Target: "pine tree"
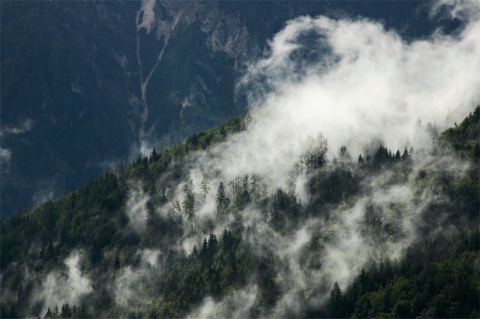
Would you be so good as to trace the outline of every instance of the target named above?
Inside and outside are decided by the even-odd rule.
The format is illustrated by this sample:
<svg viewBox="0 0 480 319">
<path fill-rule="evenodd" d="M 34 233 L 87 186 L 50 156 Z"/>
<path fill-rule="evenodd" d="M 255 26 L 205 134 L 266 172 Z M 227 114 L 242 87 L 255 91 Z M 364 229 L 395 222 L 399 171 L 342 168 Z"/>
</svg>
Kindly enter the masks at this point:
<svg viewBox="0 0 480 319">
<path fill-rule="evenodd" d="M 183 191 L 184 189 L 184 198 L 182 202 L 183 211 L 187 216 L 188 221 L 193 221 L 194 217 L 195 195 L 194 197 L 193 188 L 193 182 L 194 181 L 190 180 L 184 185 Z"/>
<path fill-rule="evenodd" d="M 217 210 L 217 214 L 220 218 L 224 218 L 224 215 L 228 206 L 229 201 L 225 194 L 225 189 L 222 181 L 220 184 L 217 191 L 216 198 Z"/>
<path fill-rule="evenodd" d="M 474 147 L 473 152 L 473 156 L 476 157 L 480 157 L 480 143 L 478 142 L 477 142 Z"/>
<path fill-rule="evenodd" d="M 364 158 L 363 160 L 362 154 L 359 154 L 358 160 L 358 164 L 363 164 L 364 162 Z"/>
<path fill-rule="evenodd" d="M 208 177 L 205 173 L 201 182 L 201 183 L 200 187 L 202 192 L 201 195 L 201 199 L 204 204 L 206 202 L 206 198 L 210 188 L 209 189 L 208 182 Z"/>
<path fill-rule="evenodd" d="M 44 317 L 45 319 L 49 318 L 53 318 L 53 315 L 50 309 L 50 307 L 48 307 L 47 311 Z"/>
<path fill-rule="evenodd" d="M 400 160 L 401 158 L 400 152 L 398 149 L 395 154 L 395 160 Z"/>
<path fill-rule="evenodd" d="M 332 291 L 331 290 L 331 295 L 329 307 L 329 317 L 334 318 L 342 318 L 344 314 L 344 308 L 343 297 L 342 292 L 338 284 L 338 282 L 335 282 Z"/>
<path fill-rule="evenodd" d="M 301 161 L 305 166 L 307 173 L 312 172 L 317 169 L 326 164 L 326 153 L 328 150 L 328 145 L 326 139 L 321 135 L 316 138 L 316 139 L 310 138 L 307 142 L 307 146 L 306 150 L 301 157 Z"/>
<path fill-rule="evenodd" d="M 64 318 L 71 318 L 72 314 L 72 312 L 68 303 L 67 303 L 63 305 L 61 311 L 61 317 Z"/>
</svg>

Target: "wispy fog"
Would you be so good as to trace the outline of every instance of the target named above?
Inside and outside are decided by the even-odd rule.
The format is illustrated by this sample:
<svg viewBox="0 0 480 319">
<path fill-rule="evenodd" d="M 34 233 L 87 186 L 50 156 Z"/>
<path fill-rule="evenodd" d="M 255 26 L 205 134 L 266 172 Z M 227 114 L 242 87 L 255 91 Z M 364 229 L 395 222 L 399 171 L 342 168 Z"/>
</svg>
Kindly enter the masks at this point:
<svg viewBox="0 0 480 319">
<path fill-rule="evenodd" d="M 188 255 L 212 232 L 219 238 L 224 230 L 240 220 L 244 228 L 241 244 L 255 256 L 267 259 L 274 265 L 275 283 L 279 290 L 279 296 L 272 309 L 255 315 L 262 317 L 299 317 L 307 307 L 318 306 L 327 301 L 335 280 L 344 290 L 368 262 L 401 259 L 407 247 L 415 241 L 420 228 L 425 226 L 424 215 L 430 205 L 448 201 L 439 191 L 426 186 L 417 177 L 420 169 L 432 175 L 440 173 L 458 177 L 465 173 L 469 165 L 452 155 L 433 156 L 431 122 L 440 131 L 462 120 L 480 101 L 480 6 L 478 1 L 443 1 L 436 3 L 431 12 L 431 19 L 460 18 L 465 24 L 457 33 L 447 36 L 439 29 L 428 38 L 406 41 L 393 30 L 387 31 L 380 22 L 359 18 L 354 20 L 304 16 L 289 21 L 269 42 L 265 56 L 250 63 L 237 88 L 238 94 L 246 94 L 251 107 L 246 130 L 207 150 L 191 154 L 181 167 L 182 183 L 172 184 L 172 173 L 165 174 L 157 183 L 165 191 L 159 204 L 147 211 L 147 202 L 159 194 L 146 193 L 140 182 L 131 183 L 125 208 L 128 221 L 125 231 L 141 236 L 149 230 L 149 213 L 161 220 L 181 216 L 184 231 L 164 247 Z M 327 152 L 327 163 L 318 174 L 328 174 L 338 167 L 355 174 L 357 157 L 381 143 L 394 151 L 415 148 L 408 172 L 397 172 L 395 167 L 371 174 L 362 179 L 359 192 L 318 212 L 302 215 L 289 231 L 281 232 L 272 227 L 273 194 L 280 188 L 297 200 L 302 209 L 319 199 L 308 190 L 308 182 L 313 174 L 300 165 L 302 154 L 316 147 Z M 117 271 L 109 285 L 115 303 L 122 309 L 134 308 L 149 300 L 155 276 L 162 276 L 159 264 L 162 254 L 156 250 L 138 249 L 139 265 L 126 265 Z M 250 311 L 258 305 L 261 287 L 252 275 L 241 289 L 229 293 L 221 299 L 208 296 L 188 314 L 190 318 L 243 318 L 252 316 Z M 67 272 L 49 274 L 39 288 L 38 297 L 46 306 L 68 302 L 74 305 L 79 297 L 91 291 L 92 285 L 79 269 L 80 253 L 74 252 L 65 261 Z M 251 199 L 235 215 L 219 216 L 216 195 L 221 181 L 225 186 L 225 195 L 233 201 L 234 191 L 229 182 L 247 176 Z M 145 1 L 142 9 L 144 13 L 141 27 L 150 29 L 152 1 Z M 442 217 L 449 212 L 439 211 L 429 227 L 441 227 Z M 380 225 L 394 225 L 395 229 L 376 228 L 367 222 L 373 219 Z M 350 155 L 340 158 L 339 147 L 346 146 Z M 251 182 L 254 175 L 259 183 L 253 191 Z M 0 155 L 6 158 L 5 152 L 0 149 Z"/>
<path fill-rule="evenodd" d="M 52 312 L 55 306 L 61 307 L 63 304 L 78 305 L 82 297 L 93 291 L 91 280 L 81 272 L 81 261 L 84 255 L 79 251 L 73 251 L 64 261 L 66 268 L 65 270 L 60 272 L 56 271 L 49 273 L 36 290 L 34 301 L 43 303 L 42 314 L 44 314 L 49 306 Z"/>
<path fill-rule="evenodd" d="M 31 130 L 34 125 L 34 121 L 30 119 L 26 119 L 20 123 L 16 126 L 4 126 L 0 128 L 0 138 L 6 138 L 12 135 L 17 135 L 25 133 Z M 5 165 L 11 160 L 12 152 L 8 149 L 0 146 L 0 164 Z"/>
<path fill-rule="evenodd" d="M 147 221 L 148 215 L 146 204 L 149 198 L 142 189 L 141 184 L 138 182 L 131 186 L 127 201 L 126 208 L 126 213 L 129 219 L 129 224 L 131 229 L 135 232 L 140 233 L 145 230 Z"/>
<path fill-rule="evenodd" d="M 323 136 L 328 142 L 330 160 L 337 156 L 337 150 L 344 144 L 355 158 L 373 143 L 382 143 L 393 150 L 413 147 L 418 150 L 413 171 L 403 183 L 392 182 L 393 173 L 388 171 L 362 185 L 367 192 L 331 212 L 330 224 L 311 217 L 293 236 L 280 236 L 270 229 L 263 213 L 247 207 L 243 212 L 244 224 L 252 226 L 250 244 L 258 251 L 267 246 L 278 254 L 278 282 L 282 290 L 282 295 L 271 315 L 300 314 L 306 303 L 311 305 L 326 301 L 335 280 L 344 288 L 369 260 L 401 259 L 405 250 L 415 239 L 427 205 L 444 201 L 432 190 L 420 189 L 415 180 L 417 170 L 426 167 L 432 171 L 460 175 L 468 167 L 456 158 L 433 159 L 427 155 L 432 143 L 432 136 L 424 127 L 427 122 L 434 123 L 440 131 L 462 120 L 480 101 L 480 26 L 478 2 L 448 2 L 442 6 L 436 5 L 432 10 L 432 18 L 448 15 L 465 20 L 465 25 L 456 35 L 444 35 L 440 29 L 427 38 L 406 42 L 395 31 L 386 31 L 382 24 L 368 19 L 336 20 L 324 16 L 316 17 L 302 16 L 288 22 L 283 29 L 270 40 L 268 55 L 251 63 L 237 90 L 247 94 L 252 107 L 247 131 L 232 136 L 228 141 L 194 157 L 189 179 L 199 186 L 202 174 L 209 176 L 214 191 L 219 184 L 247 174 L 260 176 L 267 187 L 267 194 L 278 188 L 288 189 L 291 174 L 308 144 L 308 138 Z M 402 236 L 394 237 L 367 231 L 364 222 L 369 209 L 382 211 L 381 223 L 396 223 Z M 323 251 L 318 258 L 322 265 L 320 270 L 309 270 L 299 259 L 304 245 L 310 242 L 321 228 L 319 244 Z M 214 317 L 227 306 L 229 298 L 221 303 L 208 299 L 193 313 L 192 317 Z M 239 297 L 237 310 L 250 307 L 249 298 L 243 303 Z M 206 203 L 199 206 L 212 211 L 213 199 L 208 197 Z M 302 174 L 296 181 L 296 191 L 302 195 Z M 219 234 L 225 224 L 215 229 Z M 310 199 L 303 196 L 304 204 Z"/>
</svg>

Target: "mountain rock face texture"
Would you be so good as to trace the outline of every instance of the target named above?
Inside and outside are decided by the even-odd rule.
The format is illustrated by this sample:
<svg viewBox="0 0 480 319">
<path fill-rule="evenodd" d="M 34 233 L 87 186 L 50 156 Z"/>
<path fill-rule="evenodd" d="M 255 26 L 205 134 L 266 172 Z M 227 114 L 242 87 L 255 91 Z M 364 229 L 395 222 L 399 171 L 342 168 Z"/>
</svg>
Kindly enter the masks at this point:
<svg viewBox="0 0 480 319">
<path fill-rule="evenodd" d="M 183 140 L 191 134 L 218 124 L 230 116 L 245 112 L 248 102 L 236 83 L 251 62 L 263 55 L 268 40 L 283 27 L 286 20 L 302 15 L 364 16 L 383 19 L 386 28 L 395 28 L 411 36 L 421 35 L 430 28 L 426 11 L 419 10 L 417 2 L 397 3 L 344 2 L 340 3 L 319 2 L 167 1 L 146 0 L 141 2 L 130 1 L 53 2 L 2 2 L 1 19 L 1 140 L 0 159 L 2 164 L 0 209 L 2 218 L 73 189 L 99 173 L 138 156 Z"/>
</svg>

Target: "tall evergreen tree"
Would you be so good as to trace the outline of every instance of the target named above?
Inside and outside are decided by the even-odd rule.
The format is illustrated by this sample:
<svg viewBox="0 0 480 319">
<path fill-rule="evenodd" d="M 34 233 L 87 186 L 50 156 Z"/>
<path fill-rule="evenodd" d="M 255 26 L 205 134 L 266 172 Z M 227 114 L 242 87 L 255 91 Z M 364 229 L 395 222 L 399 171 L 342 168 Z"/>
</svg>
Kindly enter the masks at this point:
<svg viewBox="0 0 480 319">
<path fill-rule="evenodd" d="M 208 177 L 205 173 L 201 182 L 201 183 L 200 187 L 202 192 L 201 195 L 201 199 L 204 204 L 206 202 L 206 198 L 208 193 L 210 189 L 208 185 Z"/>
<path fill-rule="evenodd" d="M 53 318 L 53 315 L 49 307 L 48 307 L 47 311 L 44 317 L 45 319 L 49 318 Z"/>
<path fill-rule="evenodd" d="M 329 317 L 334 318 L 342 318 L 344 315 L 344 305 L 342 292 L 339 286 L 338 282 L 335 282 L 331 294 L 329 308 Z"/>
<path fill-rule="evenodd" d="M 217 214 L 220 218 L 224 218 L 225 213 L 228 206 L 229 200 L 226 196 L 223 182 L 220 182 L 220 184 L 218 188 L 216 196 Z"/>
<path fill-rule="evenodd" d="M 183 212 L 187 215 L 187 219 L 192 222 L 194 218 L 194 216 L 195 196 L 193 190 L 193 182 L 194 181 L 190 180 L 184 185 L 183 189 L 184 191 L 184 198 L 182 204 L 183 208 Z"/>
</svg>

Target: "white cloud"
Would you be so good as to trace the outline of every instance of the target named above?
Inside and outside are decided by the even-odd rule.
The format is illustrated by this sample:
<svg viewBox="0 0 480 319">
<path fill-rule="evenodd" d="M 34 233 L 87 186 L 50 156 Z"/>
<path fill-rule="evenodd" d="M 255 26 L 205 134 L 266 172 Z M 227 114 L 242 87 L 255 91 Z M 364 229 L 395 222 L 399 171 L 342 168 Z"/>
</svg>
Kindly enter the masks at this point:
<svg viewBox="0 0 480 319">
<path fill-rule="evenodd" d="M 40 286 L 36 288 L 35 300 L 39 301 L 43 301 L 43 307 L 42 314 L 44 314 L 49 306 L 52 310 L 56 305 L 60 308 L 67 303 L 71 306 L 75 305 L 79 305 L 82 297 L 93 291 L 91 280 L 87 277 L 83 275 L 80 269 L 80 262 L 83 255 L 78 251 L 73 251 L 65 260 L 64 262 L 67 268 L 65 273 L 52 272 L 47 275 Z"/>
<path fill-rule="evenodd" d="M 281 148 L 288 150 L 295 149 L 292 144 L 308 135 L 314 136 L 322 131 L 334 151 L 342 144 L 348 144 L 355 154 L 361 150 L 361 146 L 373 139 L 379 139 L 396 149 L 417 142 L 414 133 L 414 124 L 418 118 L 437 123 L 442 128 L 459 120 L 480 100 L 480 78 L 476 72 L 480 67 L 480 46 L 479 23 L 475 22 L 468 26 L 458 38 L 438 35 L 428 40 L 419 40 L 408 43 L 392 32 L 386 32 L 380 24 L 365 20 L 332 20 L 325 17 L 301 17 L 291 22 L 272 40 L 272 56 L 254 64 L 244 81 L 258 78 L 258 72 L 267 77 L 274 93 L 267 93 L 257 104 L 261 104 L 259 110 L 253 112 L 253 122 L 245 138 L 247 146 L 257 138 L 262 139 L 266 149 Z M 299 36 L 308 32 L 315 32 L 319 37 L 317 44 L 319 50 L 329 47 L 331 58 L 322 57 L 320 61 L 303 68 L 292 57 L 299 48 L 291 51 L 285 50 L 285 43 L 296 43 Z"/>
<path fill-rule="evenodd" d="M 461 20 L 466 21 L 477 19 L 480 17 L 480 6 L 478 1 L 472 0 L 467 1 L 455 0 L 438 0 L 432 3 L 431 15 L 432 17 L 441 16 L 442 12 L 446 14 L 448 18 L 453 18 Z"/>
<path fill-rule="evenodd" d="M 394 150 L 412 146 L 416 148 L 425 147 L 432 142 L 427 134 L 420 134 L 416 124 L 419 118 L 426 122 L 435 122 L 440 130 L 461 120 L 480 100 L 480 77 L 477 73 L 480 68 L 480 21 L 471 20 L 457 37 L 434 34 L 431 38 L 406 42 L 393 31 L 385 31 L 381 24 L 366 19 L 348 20 L 334 20 L 323 16 L 314 18 L 306 16 L 290 21 L 270 42 L 270 55 L 252 64 L 240 85 L 251 89 L 251 119 L 246 131 L 233 135 L 225 142 L 197 155 L 192 161 L 190 178 L 198 185 L 203 172 L 210 176 L 210 186 L 215 187 L 221 181 L 227 183 L 234 178 L 246 174 L 258 174 L 272 191 L 279 187 L 287 189 L 289 175 L 306 145 L 308 138 L 322 135 L 328 140 L 330 159 L 341 145 L 346 145 L 354 158 L 374 141 L 381 141 Z M 316 59 L 307 62 L 298 58 L 299 52 L 306 49 L 320 52 Z M 215 191 L 213 188 L 201 216 L 210 216 Z M 307 46 L 304 40 L 307 36 L 311 38 Z M 176 194 L 183 193 L 180 187 Z"/>
<path fill-rule="evenodd" d="M 462 120 L 480 101 L 480 24 L 479 15 L 470 14 L 461 16 L 468 21 L 457 35 L 445 35 L 438 31 L 429 38 L 406 41 L 393 31 L 386 31 L 381 24 L 366 19 L 336 20 L 325 17 L 300 17 L 291 21 L 269 42 L 270 52 L 268 56 L 251 64 L 239 87 L 248 91 L 251 106 L 251 118 L 246 131 L 233 135 L 225 142 L 193 157 L 190 178 L 198 181 L 199 172 L 206 172 L 211 178 L 210 185 L 218 185 L 221 180 L 226 184 L 235 177 L 254 173 L 260 176 L 272 192 L 278 187 L 287 188 L 289 175 L 307 144 L 308 138 L 323 135 L 328 141 L 331 159 L 341 145 L 346 145 L 354 158 L 374 141 L 380 141 L 393 150 L 412 146 L 416 149 L 430 148 L 432 139 L 415 125 L 418 120 L 435 123 L 440 131 Z M 415 240 L 417 227 L 421 225 L 421 217 L 429 203 L 443 201 L 428 189 L 419 194 L 415 180 L 416 170 L 422 167 L 458 175 L 468 167 L 455 158 L 433 158 L 418 152 L 415 168 L 407 182 L 392 182 L 393 172 L 388 172 L 366 182 L 365 189 L 370 190 L 331 212 L 334 222 L 325 226 L 321 220 L 310 218 L 304 225 L 317 225 L 329 239 L 325 241 L 320 259 L 322 266 L 320 270 L 310 270 L 298 259 L 302 249 L 311 239 L 316 230 L 302 225 L 294 237 L 277 235 L 260 217 L 262 213 L 249 208 L 243 211 L 244 224 L 252 227 L 250 240 L 245 239 L 256 253 L 261 253 L 264 246 L 276 252 L 278 259 L 279 283 L 282 288 L 282 295 L 275 312 L 280 313 L 287 309 L 302 309 L 301 296 L 315 296 L 307 302 L 316 303 L 327 300 L 332 285 L 337 280 L 344 289 L 369 260 L 394 259 L 402 257 L 405 248 Z M 381 210 L 381 223 L 396 222 L 404 235 L 397 237 L 385 233 L 382 240 L 365 231 L 364 221 L 367 205 L 373 205 Z M 192 316 L 210 315 L 218 311 L 219 303 L 209 299 Z M 304 203 L 309 200 L 303 188 L 306 179 L 301 174 L 296 186 Z M 457 16 L 468 6 L 456 6 Z M 211 207 L 212 198 L 207 198 L 206 207 Z"/>
<path fill-rule="evenodd" d="M 119 275 L 115 278 L 114 297 L 115 301 L 117 305 L 128 308 L 131 307 L 138 306 L 141 302 L 145 300 L 141 293 L 142 288 L 145 284 L 146 277 L 147 273 L 146 273 L 145 269 L 138 269 L 136 270 L 131 267 L 127 267 L 122 269 Z"/>
<path fill-rule="evenodd" d="M 201 306 L 188 315 L 187 318 L 191 319 L 196 318 L 200 319 L 209 318 L 231 318 L 236 319 L 247 318 L 251 316 L 249 312 L 255 302 L 257 296 L 258 290 L 257 286 L 253 285 L 241 290 L 236 291 L 226 297 L 221 301 L 216 301 L 209 297 L 204 300 Z"/>
<path fill-rule="evenodd" d="M 143 190 L 141 185 L 137 184 L 133 184 L 131 188 L 129 193 L 128 198 L 126 205 L 126 213 L 129 219 L 129 225 L 135 232 L 139 233 L 143 233 L 146 229 L 148 216 L 146 205 L 149 199 L 149 197 Z"/>
<path fill-rule="evenodd" d="M 125 309 L 131 309 L 140 305 L 144 304 L 152 299 L 153 296 L 149 293 L 153 288 L 152 286 L 155 282 L 154 278 L 161 273 L 158 260 L 161 253 L 159 250 L 149 249 L 145 249 L 137 252 L 140 257 L 140 264 L 136 267 L 128 266 L 118 271 L 115 276 L 115 279 L 112 286 L 110 287 L 116 304 Z"/>
<path fill-rule="evenodd" d="M 382 141 L 394 150 L 412 146 L 417 147 L 430 143 L 415 131 L 415 124 L 419 118 L 429 122 L 435 122 L 440 130 L 462 119 L 480 100 L 480 78 L 477 73 L 480 68 L 480 24 L 477 20 L 469 23 L 458 37 L 436 35 L 431 38 L 407 42 L 403 41 L 400 36 L 392 31 L 386 32 L 382 25 L 368 20 L 334 20 L 324 17 L 301 17 L 289 22 L 284 30 L 280 31 L 270 43 L 272 55 L 251 65 L 249 73 L 244 77 L 243 86 L 266 88 L 264 78 L 268 79 L 268 88 L 260 96 L 254 93 L 252 103 L 258 106 L 251 111 L 252 120 L 246 131 L 233 136 L 226 142 L 213 148 L 208 155 L 200 155 L 198 167 L 214 176 L 221 174 L 220 178 L 227 180 L 252 170 L 266 178 L 270 186 L 285 186 L 285 173 L 297 161 L 302 145 L 309 136 L 316 136 L 321 133 L 327 138 L 332 155 L 342 145 L 346 145 L 354 156 L 362 151 L 365 146 L 376 140 Z M 316 45 L 318 50 L 328 52 L 315 63 L 311 63 L 304 67 L 292 56 L 303 47 L 299 42 L 300 35 L 313 33 L 317 35 Z M 209 161 L 213 153 L 216 161 Z"/>
</svg>

